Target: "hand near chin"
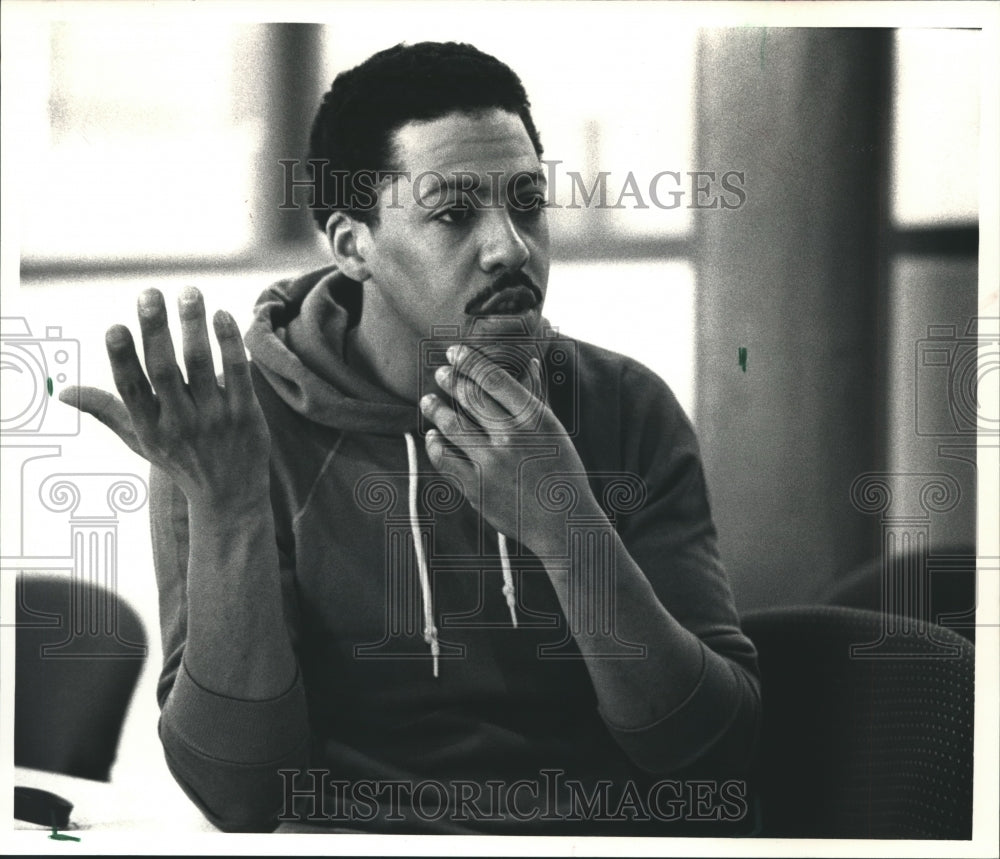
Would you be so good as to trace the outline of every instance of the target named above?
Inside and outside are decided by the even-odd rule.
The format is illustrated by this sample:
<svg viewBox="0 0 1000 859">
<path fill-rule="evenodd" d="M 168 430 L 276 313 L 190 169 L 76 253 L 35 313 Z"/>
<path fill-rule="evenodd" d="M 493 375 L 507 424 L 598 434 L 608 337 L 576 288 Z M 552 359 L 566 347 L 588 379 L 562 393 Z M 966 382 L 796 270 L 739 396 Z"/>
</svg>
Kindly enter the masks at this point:
<svg viewBox="0 0 1000 859">
<path fill-rule="evenodd" d="M 212 358 L 203 300 L 199 291 L 190 287 L 182 293 L 179 302 L 186 380 L 177 365 L 163 297 L 159 290 L 148 290 L 140 297 L 138 314 L 147 376 L 141 366 L 131 332 L 124 325 L 111 326 L 106 335 L 106 345 L 118 397 L 94 387 L 66 388 L 59 399 L 96 417 L 119 436 L 136 453 L 165 471 L 193 503 L 228 508 L 252 504 L 267 494 L 270 438 L 263 414 L 253 389 L 242 339 L 233 317 L 221 310 L 214 315 L 214 330 L 221 352 L 225 385 L 218 384 Z"/>
<path fill-rule="evenodd" d="M 435 468 L 458 479 L 469 501 L 497 531 L 516 539 L 538 555 L 549 554 L 565 543 L 565 530 L 551 531 L 551 518 L 538 502 L 538 483 L 549 474 L 585 476 L 585 468 L 565 429 L 544 401 L 540 362 L 532 357 L 528 377 L 523 385 L 476 347 L 461 344 L 448 350 L 449 364 L 439 368 L 434 376 L 439 386 L 449 395 L 451 402 L 431 393 L 419 403 L 425 417 L 436 426 L 426 434 L 426 451 Z M 581 498 L 576 510 L 597 516 L 601 513 L 585 479 L 580 482 L 586 497 Z M 537 461 L 537 448 L 550 449 Z"/>
</svg>

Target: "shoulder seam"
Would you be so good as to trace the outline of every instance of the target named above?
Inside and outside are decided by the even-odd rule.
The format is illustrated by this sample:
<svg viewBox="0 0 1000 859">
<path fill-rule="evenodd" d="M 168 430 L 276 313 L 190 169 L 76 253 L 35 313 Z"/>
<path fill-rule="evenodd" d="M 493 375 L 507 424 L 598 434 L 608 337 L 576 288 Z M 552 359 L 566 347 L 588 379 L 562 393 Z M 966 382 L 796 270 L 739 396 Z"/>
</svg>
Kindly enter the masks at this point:
<svg viewBox="0 0 1000 859">
<path fill-rule="evenodd" d="M 302 504 L 293 517 L 292 522 L 293 529 L 295 527 L 310 505 L 319 484 L 330 464 L 337 453 L 344 439 L 345 434 L 342 431 L 336 442 L 325 458 Z"/>
</svg>

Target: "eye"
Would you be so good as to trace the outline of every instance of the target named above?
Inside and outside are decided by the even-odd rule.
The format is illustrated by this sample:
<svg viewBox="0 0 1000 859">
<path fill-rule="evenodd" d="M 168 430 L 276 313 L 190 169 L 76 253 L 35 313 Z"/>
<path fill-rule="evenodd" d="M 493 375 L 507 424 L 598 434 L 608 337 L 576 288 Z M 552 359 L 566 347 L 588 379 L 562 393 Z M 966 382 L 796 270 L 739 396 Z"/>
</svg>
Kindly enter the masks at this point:
<svg viewBox="0 0 1000 859">
<path fill-rule="evenodd" d="M 550 204 L 544 194 L 539 193 L 520 198 L 514 203 L 512 207 L 516 213 L 525 217 L 536 217 L 540 215 L 541 211 L 550 207 Z"/>
<path fill-rule="evenodd" d="M 466 205 L 456 205 L 445 209 L 435 214 L 434 220 L 449 226 L 460 226 L 468 223 L 474 217 L 474 211 L 472 206 Z"/>
</svg>

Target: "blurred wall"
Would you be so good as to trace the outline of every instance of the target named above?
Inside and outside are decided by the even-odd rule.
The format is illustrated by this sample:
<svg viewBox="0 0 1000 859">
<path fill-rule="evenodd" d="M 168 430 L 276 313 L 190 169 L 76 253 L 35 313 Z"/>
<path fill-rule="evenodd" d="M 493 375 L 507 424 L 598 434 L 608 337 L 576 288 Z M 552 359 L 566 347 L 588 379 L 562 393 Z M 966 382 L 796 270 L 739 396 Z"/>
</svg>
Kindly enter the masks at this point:
<svg viewBox="0 0 1000 859">
<path fill-rule="evenodd" d="M 885 135 L 890 32 L 874 30 L 780 30 L 742 29 L 705 33 L 699 57 L 698 158 L 718 170 L 746 170 L 746 205 L 729 212 L 705 211 L 699 221 L 697 387 L 699 424 L 721 545 L 741 608 L 806 601 L 826 580 L 875 554 L 878 546 L 874 521 L 852 508 L 848 492 L 856 475 L 882 467 L 885 461 L 883 348 L 887 331 L 880 255 L 886 170 Z M 747 348 L 746 371 L 738 365 L 738 348 Z"/>
</svg>

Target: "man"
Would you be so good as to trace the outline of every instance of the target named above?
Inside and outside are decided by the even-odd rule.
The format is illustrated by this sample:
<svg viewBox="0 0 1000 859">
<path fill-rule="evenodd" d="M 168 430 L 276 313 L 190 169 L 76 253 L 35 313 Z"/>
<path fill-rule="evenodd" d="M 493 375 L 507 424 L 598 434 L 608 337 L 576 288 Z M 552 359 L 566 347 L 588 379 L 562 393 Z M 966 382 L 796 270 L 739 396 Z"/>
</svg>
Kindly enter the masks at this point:
<svg viewBox="0 0 1000 859">
<path fill-rule="evenodd" d="M 121 401 L 95 389 L 79 389 L 79 402 L 152 463 L 151 510 L 165 660 L 160 682 L 161 736 L 171 772 L 211 821 L 226 830 L 270 829 L 283 817 L 376 831 L 660 833 L 679 821 L 743 818 L 746 798 L 728 779 L 746 768 L 758 728 L 759 695 L 754 646 L 743 636 L 720 562 L 693 431 L 668 388 L 647 369 L 620 355 L 549 335 L 542 311 L 550 265 L 542 149 L 521 83 L 508 67 L 467 45 L 426 43 L 386 50 L 338 77 L 316 117 L 310 153 L 319 193 L 315 208 L 336 265 L 274 286 L 261 295 L 247 340 L 250 364 L 231 316 L 215 315 L 224 385 L 215 380 L 201 295 L 190 288 L 179 299 L 186 381 L 176 365 L 163 299 L 155 290 L 141 295 L 138 312 L 148 381 L 127 328 L 111 327 L 106 342 Z M 680 779 L 701 776 L 693 792 Z"/>
</svg>

